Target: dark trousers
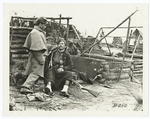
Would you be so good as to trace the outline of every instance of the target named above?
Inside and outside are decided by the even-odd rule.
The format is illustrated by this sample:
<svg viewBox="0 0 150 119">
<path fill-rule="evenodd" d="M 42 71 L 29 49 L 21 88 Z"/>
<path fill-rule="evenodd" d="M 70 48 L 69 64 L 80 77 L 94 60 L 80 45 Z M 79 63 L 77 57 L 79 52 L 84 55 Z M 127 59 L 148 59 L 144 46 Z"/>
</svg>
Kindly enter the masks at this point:
<svg viewBox="0 0 150 119">
<path fill-rule="evenodd" d="M 59 73 L 57 72 L 53 69 L 50 69 L 50 68 L 46 71 L 45 76 L 45 84 L 47 85 L 48 82 L 51 82 L 52 84 L 52 89 L 55 90 L 61 90 L 62 89 L 64 85 L 66 80 L 71 81 L 73 77 L 72 72 L 70 71 L 64 71 Z"/>
</svg>

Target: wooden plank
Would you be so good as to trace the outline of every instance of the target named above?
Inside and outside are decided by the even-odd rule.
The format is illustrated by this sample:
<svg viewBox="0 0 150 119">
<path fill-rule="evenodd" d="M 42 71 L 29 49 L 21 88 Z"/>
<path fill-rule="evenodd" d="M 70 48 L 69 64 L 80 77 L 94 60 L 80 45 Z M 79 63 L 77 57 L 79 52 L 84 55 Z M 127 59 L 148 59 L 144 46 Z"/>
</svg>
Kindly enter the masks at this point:
<svg viewBox="0 0 150 119">
<path fill-rule="evenodd" d="M 12 44 L 11 42 L 12 46 L 14 44 L 24 44 L 25 40 L 24 38 L 24 40 L 20 39 L 16 40 L 12 40 Z"/>
<path fill-rule="evenodd" d="M 130 28 L 143 28 L 143 26 L 130 26 Z M 107 29 L 112 29 L 116 27 L 102 27 L 100 28 Z M 129 27 L 118 27 L 118 29 L 127 29 Z"/>
<path fill-rule="evenodd" d="M 142 61 L 138 62 L 134 61 L 133 64 L 136 65 L 143 65 L 143 62 Z"/>
<path fill-rule="evenodd" d="M 143 73 L 139 74 L 134 74 L 134 76 L 143 76 Z"/>
<path fill-rule="evenodd" d="M 30 31 L 34 28 L 26 27 L 18 27 L 14 26 L 10 26 L 10 29 L 12 27 L 14 31 L 15 30 L 25 30 Z"/>
<path fill-rule="evenodd" d="M 28 35 L 20 34 L 14 34 L 13 37 L 15 37 L 26 38 L 27 36 Z"/>
<path fill-rule="evenodd" d="M 121 66 L 121 62 L 114 62 L 116 61 L 112 62 L 113 61 L 109 62 L 108 63 L 108 64 L 111 69 L 120 68 Z M 123 64 L 123 68 L 131 68 L 131 62 L 124 62 Z"/>
<path fill-rule="evenodd" d="M 25 49 L 11 49 L 11 53 L 12 53 L 15 54 L 13 53 L 18 54 L 27 54 L 29 52 Z"/>
<path fill-rule="evenodd" d="M 142 68 L 134 68 L 133 71 L 138 71 L 142 70 Z"/>
<path fill-rule="evenodd" d="M 122 61 L 122 66 L 121 66 L 119 74 L 119 78 L 117 79 L 119 82 L 122 72 L 123 66 L 124 60 L 125 62 L 125 57 L 127 50 L 128 44 L 129 34 L 130 28 L 131 18 L 129 18 L 128 26 L 127 35 L 125 43 L 125 48 Z"/>
<path fill-rule="evenodd" d="M 134 74 L 141 73 L 143 73 L 143 70 L 139 70 L 137 71 L 133 71 Z"/>
<path fill-rule="evenodd" d="M 25 41 L 27 39 L 25 38 L 15 37 L 14 36 L 12 40 L 15 41 Z"/>
<path fill-rule="evenodd" d="M 107 47 L 111 56 L 112 56 L 112 54 L 110 50 L 109 46 L 107 42 L 106 38 L 105 36 L 105 41 L 107 45 Z M 104 37 L 104 32 L 102 28 L 102 34 Z"/>
<path fill-rule="evenodd" d="M 23 49 L 23 44 L 12 44 L 11 47 L 11 49 Z"/>
<path fill-rule="evenodd" d="M 82 56 L 95 58 L 107 60 L 114 61 L 122 62 L 122 58 L 118 58 L 109 56 L 104 56 L 97 54 L 92 54 L 84 53 L 86 54 L 82 54 L 84 55 Z M 133 60 L 127 59 L 125 59 L 125 62 L 133 62 Z"/>
<path fill-rule="evenodd" d="M 111 80 L 117 80 L 118 76 L 117 77 L 117 73 L 115 74 L 110 75 L 112 74 L 110 74 L 106 76 L 106 79 Z M 129 77 L 128 73 L 123 73 L 120 75 L 120 79 L 128 79 Z"/>
<path fill-rule="evenodd" d="M 123 70 L 122 68 L 123 72 L 129 72 L 130 70 L 130 68 L 123 68 Z M 118 70 L 116 69 L 110 69 L 110 72 L 118 72 Z"/>
<path fill-rule="evenodd" d="M 12 33 L 16 34 L 20 34 L 27 35 L 32 31 L 22 30 L 14 30 L 15 31 Z M 10 32 L 11 34 L 11 31 Z"/>
<path fill-rule="evenodd" d="M 67 28 L 66 41 L 68 45 L 68 41 L 69 29 L 69 19 L 67 19 Z"/>
<path fill-rule="evenodd" d="M 94 44 L 97 42 L 97 39 L 101 30 L 103 29 L 101 28 L 100 28 L 97 34 L 95 39 Z M 92 47 L 89 52 L 89 55 L 93 49 L 93 47 Z"/>
<path fill-rule="evenodd" d="M 139 33 L 138 40 L 137 38 L 136 43 L 132 54 L 131 59 L 133 59 L 135 51 L 136 51 L 136 48 L 139 42 L 140 37 L 141 35 Z"/>
<path fill-rule="evenodd" d="M 80 40 L 80 37 L 75 28 L 73 25 L 71 25 L 73 29 L 73 30 L 75 33 L 78 39 Z"/>
<path fill-rule="evenodd" d="M 64 17 L 58 18 L 48 17 L 44 17 L 47 19 L 57 20 L 61 19 L 65 20 L 68 19 L 72 19 L 72 17 Z M 32 18 L 34 17 L 30 18 L 31 17 L 25 17 L 13 16 L 13 18 L 16 18 L 28 20 L 36 20 L 38 18 Z"/>
<path fill-rule="evenodd" d="M 13 54 L 12 57 L 14 59 L 21 59 L 28 58 L 28 54 Z"/>
<path fill-rule="evenodd" d="M 133 58 L 138 58 L 143 59 L 143 55 L 135 54 L 134 54 Z M 133 55 L 128 53 L 127 53 L 126 52 L 125 57 L 131 57 Z M 123 53 L 120 52 L 116 54 L 119 56 L 123 56 Z"/>
<path fill-rule="evenodd" d="M 61 21 L 61 19 L 60 19 L 59 20 L 59 26 L 57 32 L 58 30 L 58 35 L 57 40 L 59 38 L 60 34 Z M 60 13 L 60 17 L 61 18 L 62 17 Z"/>
<path fill-rule="evenodd" d="M 143 68 L 143 65 L 135 65 L 134 68 Z"/>
</svg>

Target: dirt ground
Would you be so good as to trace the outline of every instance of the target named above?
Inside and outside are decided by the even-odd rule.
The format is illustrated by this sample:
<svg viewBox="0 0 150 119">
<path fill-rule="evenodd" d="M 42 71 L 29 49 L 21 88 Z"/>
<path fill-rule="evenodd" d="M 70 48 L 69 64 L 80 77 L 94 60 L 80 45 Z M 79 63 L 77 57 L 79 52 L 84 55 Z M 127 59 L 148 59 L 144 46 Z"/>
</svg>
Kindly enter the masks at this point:
<svg viewBox="0 0 150 119">
<path fill-rule="evenodd" d="M 29 101 L 28 97 L 26 95 L 20 94 L 19 90 L 14 87 L 15 86 L 10 86 L 10 95 L 15 103 L 15 106 L 12 108 L 16 111 L 33 111 L 37 110 L 37 111 L 41 110 L 48 111 L 88 111 L 92 110 L 107 111 L 118 111 L 116 110 L 123 111 L 142 111 L 143 107 L 142 103 L 143 95 L 142 84 L 137 83 L 133 81 L 132 83 L 129 79 L 123 79 L 118 82 L 112 82 L 114 81 L 107 82 L 111 87 L 109 88 L 105 87 L 101 84 L 96 81 L 95 81 L 93 85 L 88 84 L 84 82 L 80 81 L 80 84 L 87 88 L 95 91 L 99 93 L 100 94 L 96 97 L 95 97 L 88 92 L 84 90 L 78 89 L 80 88 L 72 84 L 69 89 L 70 98 L 67 98 L 59 95 L 59 92 L 54 91 L 55 95 L 51 98 L 49 98 L 49 101 L 43 102 L 38 100 L 36 101 Z M 12 68 L 13 72 L 16 72 L 17 66 L 19 66 L 20 62 L 21 61 L 15 61 L 19 64 Z M 142 76 L 138 76 L 140 77 L 135 77 L 135 79 L 141 82 L 142 82 L 143 78 Z M 26 66 L 26 60 L 24 61 L 22 60 L 24 66 Z M 113 51 L 116 52 L 116 50 Z"/>
<path fill-rule="evenodd" d="M 19 90 L 12 86 L 10 88 L 10 93 L 11 97 L 13 97 L 15 103 L 14 110 L 19 111 L 30 111 L 34 110 L 40 111 L 38 110 L 53 111 L 65 111 L 69 110 L 70 111 L 80 111 L 91 110 L 110 111 L 115 111 L 119 110 L 120 111 L 142 111 L 142 104 L 139 104 L 137 100 L 142 100 L 142 85 L 134 82 L 130 82 L 128 78 L 123 80 L 118 81 L 120 82 L 109 82 L 110 88 L 105 87 L 101 84 L 95 81 L 93 85 L 87 84 L 82 82 L 82 85 L 88 88 L 97 92 L 99 92 L 99 96 L 95 97 L 88 92 L 80 89 L 75 85 L 73 84 L 70 86 L 69 91 L 70 97 L 68 98 L 59 95 L 59 92 L 55 92 L 55 95 L 51 98 L 48 99 L 50 100 L 45 102 L 39 101 L 29 101 L 26 95 L 20 94 Z M 137 77 L 138 80 L 141 81 L 142 77 Z"/>
</svg>

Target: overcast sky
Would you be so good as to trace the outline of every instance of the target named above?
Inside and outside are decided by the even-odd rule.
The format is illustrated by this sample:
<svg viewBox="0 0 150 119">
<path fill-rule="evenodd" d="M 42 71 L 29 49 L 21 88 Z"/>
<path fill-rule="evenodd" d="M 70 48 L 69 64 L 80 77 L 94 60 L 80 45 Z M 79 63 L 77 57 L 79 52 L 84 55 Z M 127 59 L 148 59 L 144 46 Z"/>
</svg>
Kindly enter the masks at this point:
<svg viewBox="0 0 150 119">
<path fill-rule="evenodd" d="M 16 11 L 18 16 L 31 17 L 35 16 L 40 17 L 38 16 L 55 17 L 59 17 L 59 14 L 62 14 L 62 17 L 72 17 L 71 21 L 70 19 L 70 24 L 74 24 L 79 31 L 83 34 L 87 33 L 87 35 L 97 36 L 96 35 L 100 27 L 105 26 L 116 26 L 126 18 L 137 9 L 140 10 L 134 14 L 131 18 L 131 26 L 142 26 L 147 25 L 144 23 L 148 23 L 148 4 L 131 4 L 133 3 L 127 4 L 109 4 L 95 3 L 91 4 L 81 3 L 79 4 L 75 3 L 69 4 L 61 3 L 63 4 L 43 3 L 45 4 L 37 3 L 27 4 L 23 3 L 17 4 L 18 3 L 14 3 L 12 4 L 5 4 L 4 7 L 4 12 L 8 12 L 9 16 L 14 15 L 14 11 L 15 13 Z M 127 29 L 123 30 L 119 30 L 119 34 L 127 35 L 126 34 Z M 109 32 L 112 29 L 104 30 L 105 34 Z M 125 22 L 122 26 L 127 26 L 129 22 Z M 116 30 L 112 35 L 118 35 Z"/>
</svg>

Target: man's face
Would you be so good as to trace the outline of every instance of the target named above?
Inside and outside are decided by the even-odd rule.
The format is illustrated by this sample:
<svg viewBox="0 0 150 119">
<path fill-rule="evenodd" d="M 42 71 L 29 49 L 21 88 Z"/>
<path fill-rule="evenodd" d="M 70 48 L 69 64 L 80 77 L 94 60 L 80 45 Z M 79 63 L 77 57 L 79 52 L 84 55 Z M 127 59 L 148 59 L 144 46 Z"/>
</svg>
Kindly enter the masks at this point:
<svg viewBox="0 0 150 119">
<path fill-rule="evenodd" d="M 46 26 L 46 24 L 40 23 L 39 26 L 42 30 L 45 30 Z"/>
<path fill-rule="evenodd" d="M 58 45 L 59 49 L 64 49 L 65 47 L 65 43 L 61 41 L 61 43 L 60 41 Z"/>
</svg>

